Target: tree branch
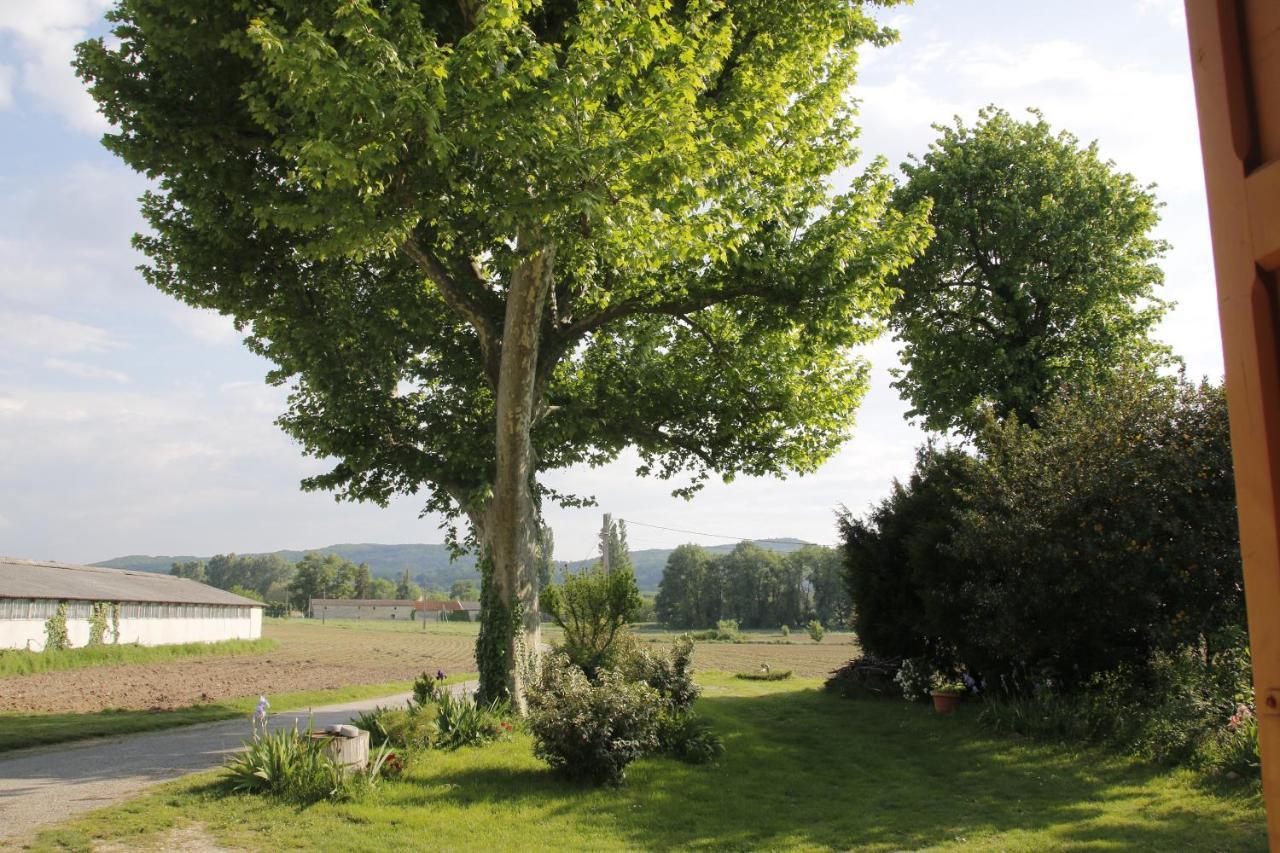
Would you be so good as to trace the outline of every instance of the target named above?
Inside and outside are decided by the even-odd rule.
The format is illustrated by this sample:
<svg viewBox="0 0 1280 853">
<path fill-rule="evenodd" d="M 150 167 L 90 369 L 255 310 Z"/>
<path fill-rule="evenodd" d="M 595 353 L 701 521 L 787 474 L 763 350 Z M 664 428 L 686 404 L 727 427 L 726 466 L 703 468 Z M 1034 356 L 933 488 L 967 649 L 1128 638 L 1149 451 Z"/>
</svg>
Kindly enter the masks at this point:
<svg viewBox="0 0 1280 853">
<path fill-rule="evenodd" d="M 471 272 L 470 289 L 459 284 L 431 252 L 424 249 L 412 234 L 402 245 L 403 251 L 416 262 L 437 287 L 442 297 L 451 310 L 470 325 L 477 334 L 484 363 L 485 374 L 491 386 L 496 389 L 498 384 L 501 342 L 497 326 L 486 313 L 480 297 L 483 281 L 478 270 L 472 264 L 467 267 Z"/>
</svg>

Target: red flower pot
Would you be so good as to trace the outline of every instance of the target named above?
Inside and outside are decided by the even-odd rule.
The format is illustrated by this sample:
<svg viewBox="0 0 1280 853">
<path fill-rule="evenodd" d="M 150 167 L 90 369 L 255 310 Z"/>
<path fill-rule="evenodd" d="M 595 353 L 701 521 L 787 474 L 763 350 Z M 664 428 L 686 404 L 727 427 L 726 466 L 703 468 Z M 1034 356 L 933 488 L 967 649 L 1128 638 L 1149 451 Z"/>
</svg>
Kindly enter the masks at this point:
<svg viewBox="0 0 1280 853">
<path fill-rule="evenodd" d="M 935 713 L 949 713 L 953 712 L 961 696 L 955 693 L 942 693 L 936 692 L 931 694 Z"/>
</svg>

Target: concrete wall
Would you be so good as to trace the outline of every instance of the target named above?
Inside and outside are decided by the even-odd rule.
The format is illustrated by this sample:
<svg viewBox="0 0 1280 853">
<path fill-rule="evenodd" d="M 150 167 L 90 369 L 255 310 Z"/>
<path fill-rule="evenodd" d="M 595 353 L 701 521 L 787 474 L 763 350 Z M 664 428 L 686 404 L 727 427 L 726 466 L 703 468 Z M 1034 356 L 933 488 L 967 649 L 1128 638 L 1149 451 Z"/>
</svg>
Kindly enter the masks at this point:
<svg viewBox="0 0 1280 853">
<path fill-rule="evenodd" d="M 215 642 L 233 639 L 253 640 L 261 637 L 262 607 L 218 607 L 194 605 L 151 605 L 121 604 L 118 643 L 135 643 L 148 646 L 194 642 Z M 6 601 L 0 609 L 0 648 L 42 651 L 45 643 L 45 621 L 56 610 L 57 602 L 38 601 L 30 602 Z M 68 602 L 67 638 L 72 648 L 87 645 L 90 630 L 88 603 Z M 104 643 L 113 642 L 110 619 Z"/>
<path fill-rule="evenodd" d="M 360 605 L 343 603 L 341 604 L 317 604 L 312 607 L 314 618 L 361 620 L 411 620 L 415 618 L 413 605 Z M 419 614 L 418 619 L 425 615 L 428 621 L 435 621 L 437 613 Z"/>
</svg>

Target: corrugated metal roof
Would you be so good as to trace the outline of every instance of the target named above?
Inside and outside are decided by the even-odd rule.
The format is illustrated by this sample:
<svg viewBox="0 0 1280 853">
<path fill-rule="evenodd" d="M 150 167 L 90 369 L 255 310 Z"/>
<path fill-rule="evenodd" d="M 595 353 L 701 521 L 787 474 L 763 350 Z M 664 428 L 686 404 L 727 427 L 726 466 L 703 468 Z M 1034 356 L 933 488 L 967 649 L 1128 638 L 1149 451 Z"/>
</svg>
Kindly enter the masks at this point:
<svg viewBox="0 0 1280 853">
<path fill-rule="evenodd" d="M 199 604 L 262 607 L 259 602 L 191 580 L 157 573 L 17 559 L 0 556 L 0 598 L 108 601 Z"/>
</svg>

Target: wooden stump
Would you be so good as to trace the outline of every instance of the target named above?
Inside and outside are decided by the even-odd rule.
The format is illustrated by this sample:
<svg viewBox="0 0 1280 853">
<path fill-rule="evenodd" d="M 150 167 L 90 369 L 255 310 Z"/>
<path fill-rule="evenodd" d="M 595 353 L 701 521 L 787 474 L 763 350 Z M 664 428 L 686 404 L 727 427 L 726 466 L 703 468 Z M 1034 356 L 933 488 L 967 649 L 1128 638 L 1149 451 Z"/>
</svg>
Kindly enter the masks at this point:
<svg viewBox="0 0 1280 853">
<path fill-rule="evenodd" d="M 361 729 L 356 737 L 344 737 L 321 733 L 312 733 L 311 738 L 323 741 L 325 750 L 329 757 L 338 764 L 345 767 L 360 770 L 364 770 L 368 766 L 370 733 Z"/>
</svg>

